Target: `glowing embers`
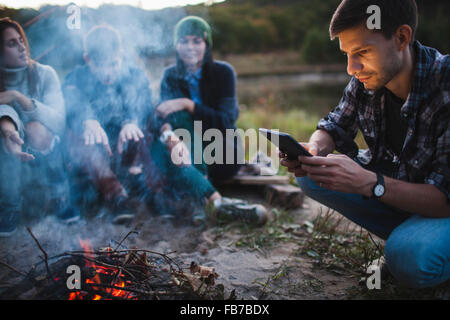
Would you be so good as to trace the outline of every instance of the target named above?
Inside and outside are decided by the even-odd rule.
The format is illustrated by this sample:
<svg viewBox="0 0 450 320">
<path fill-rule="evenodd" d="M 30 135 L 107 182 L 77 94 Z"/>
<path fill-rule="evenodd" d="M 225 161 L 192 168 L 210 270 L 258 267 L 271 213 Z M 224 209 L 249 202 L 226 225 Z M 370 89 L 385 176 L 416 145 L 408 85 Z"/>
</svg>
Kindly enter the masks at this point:
<svg viewBox="0 0 450 320">
<path fill-rule="evenodd" d="M 121 299 L 137 299 L 136 294 L 132 292 L 133 283 L 132 279 L 136 277 L 133 275 L 131 270 L 127 277 L 123 272 L 125 264 L 132 270 L 137 269 L 132 266 L 140 261 L 150 266 L 145 253 L 138 255 L 134 253 L 122 255 L 118 254 L 110 247 L 103 248 L 98 251 L 93 251 L 89 240 L 80 240 L 80 244 L 83 250 L 85 264 L 84 269 L 88 275 L 84 280 L 81 278 L 82 286 L 80 290 L 76 290 L 70 293 L 68 300 L 101 300 L 118 298 Z M 132 263 L 128 263 L 132 254 L 134 258 Z M 126 290 L 123 289 L 127 286 L 131 287 Z"/>
</svg>

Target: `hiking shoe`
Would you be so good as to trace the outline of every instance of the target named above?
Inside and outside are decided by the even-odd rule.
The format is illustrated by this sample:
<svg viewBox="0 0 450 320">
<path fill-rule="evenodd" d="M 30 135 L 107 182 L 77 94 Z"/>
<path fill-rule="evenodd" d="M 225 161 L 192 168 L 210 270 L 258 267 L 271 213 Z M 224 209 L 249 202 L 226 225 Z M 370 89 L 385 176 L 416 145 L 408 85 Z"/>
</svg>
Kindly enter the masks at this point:
<svg viewBox="0 0 450 320">
<path fill-rule="evenodd" d="M 130 222 L 135 218 L 134 209 L 130 202 L 129 198 L 124 196 L 119 196 L 114 199 L 109 205 L 109 210 L 113 217 L 111 222 L 114 224 L 126 224 Z"/>
<path fill-rule="evenodd" d="M 10 212 L 6 211 L 8 212 L 1 212 L 0 215 L 0 237 L 8 237 L 12 235 L 17 230 L 17 226 L 19 218 L 19 212 Z"/>
<path fill-rule="evenodd" d="M 267 222 L 268 218 L 268 214 L 266 208 L 259 204 L 250 204 L 245 201 L 238 199 L 233 199 L 223 197 L 215 200 L 214 201 L 212 210 L 215 217 L 220 220 L 231 221 L 236 220 L 240 220 L 247 223 L 257 225 L 263 225 Z"/>
</svg>

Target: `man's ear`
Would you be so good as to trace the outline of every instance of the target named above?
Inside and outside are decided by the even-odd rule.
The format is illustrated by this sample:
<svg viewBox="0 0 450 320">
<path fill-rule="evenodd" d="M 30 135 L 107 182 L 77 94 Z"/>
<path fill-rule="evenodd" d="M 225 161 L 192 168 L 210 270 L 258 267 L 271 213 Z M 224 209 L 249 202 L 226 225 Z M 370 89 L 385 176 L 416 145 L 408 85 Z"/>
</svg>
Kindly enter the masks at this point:
<svg viewBox="0 0 450 320">
<path fill-rule="evenodd" d="M 395 34 L 396 42 L 398 49 L 402 51 L 408 47 L 412 40 L 413 31 L 412 30 L 410 26 L 405 24 L 406 25 L 401 25 L 397 30 Z"/>
</svg>

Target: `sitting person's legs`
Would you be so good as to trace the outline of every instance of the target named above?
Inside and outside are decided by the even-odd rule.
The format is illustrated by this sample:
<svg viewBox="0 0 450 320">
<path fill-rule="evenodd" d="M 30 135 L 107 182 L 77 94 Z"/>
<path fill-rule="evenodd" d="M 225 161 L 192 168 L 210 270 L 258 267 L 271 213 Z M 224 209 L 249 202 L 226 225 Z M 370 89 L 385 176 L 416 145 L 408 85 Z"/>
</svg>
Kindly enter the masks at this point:
<svg viewBox="0 0 450 320">
<path fill-rule="evenodd" d="M 27 208 L 25 213 L 34 215 L 33 209 L 40 210 L 39 215 L 53 214 L 67 222 L 80 218 L 77 210 L 72 206 L 68 178 L 64 163 L 62 147 L 58 139 L 44 126 L 38 122 L 30 122 L 25 125 L 26 140 L 29 149 L 33 154 L 35 159 L 24 164 L 24 171 L 22 176 L 23 182 L 23 192 L 25 199 Z"/>
<path fill-rule="evenodd" d="M 385 245 L 384 250 L 389 271 L 399 280 L 408 286 L 416 288 L 432 287 L 442 283 L 450 279 L 450 218 L 426 218 L 421 216 L 415 215 L 400 225 L 392 232 Z"/>
<path fill-rule="evenodd" d="M 0 236 L 7 236 L 13 232 L 16 228 L 17 224 L 20 219 L 20 214 L 22 203 L 22 197 L 20 193 L 20 181 L 21 163 L 19 159 L 6 151 L 2 145 L 0 148 L 0 177 L 1 175 L 0 184 Z"/>
<path fill-rule="evenodd" d="M 307 177 L 297 179 L 298 184 L 307 196 L 328 207 L 337 211 L 353 222 L 359 225 L 383 239 L 387 239 L 392 231 L 405 220 L 410 217 L 410 214 L 400 211 L 386 205 L 375 199 L 363 199 L 362 195 L 354 194 L 349 194 L 333 191 L 320 187 L 313 181 Z"/>
<path fill-rule="evenodd" d="M 347 218 L 383 239 L 387 240 L 385 246 L 385 253 L 387 266 L 396 279 L 411 287 L 429 287 L 437 285 L 450 279 L 450 223 L 450 218 L 432 219 L 410 214 L 388 206 L 375 199 L 363 199 L 361 195 L 353 194 L 347 194 L 328 190 L 320 187 L 307 177 L 297 179 L 299 185 L 307 196 L 338 212 Z"/>
</svg>

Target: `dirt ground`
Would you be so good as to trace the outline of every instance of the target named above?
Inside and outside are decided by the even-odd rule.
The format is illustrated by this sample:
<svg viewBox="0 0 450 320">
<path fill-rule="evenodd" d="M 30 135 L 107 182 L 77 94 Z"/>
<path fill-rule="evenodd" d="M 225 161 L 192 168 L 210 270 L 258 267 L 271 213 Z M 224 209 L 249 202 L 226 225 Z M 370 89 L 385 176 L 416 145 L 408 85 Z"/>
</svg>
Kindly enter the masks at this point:
<svg viewBox="0 0 450 320">
<path fill-rule="evenodd" d="M 251 248 L 242 244 L 242 240 L 246 235 L 242 225 L 230 225 L 226 226 L 206 225 L 196 226 L 187 219 L 176 219 L 152 214 L 142 207 L 135 220 L 129 225 L 111 225 L 108 216 L 84 219 L 72 225 L 66 226 L 49 217 L 30 226 L 33 233 L 49 256 L 80 249 L 79 239 L 89 239 L 94 248 L 105 247 L 123 239 L 132 230 L 137 230 L 139 234 L 132 234 L 124 241 L 124 245 L 163 253 L 172 252 L 171 256 L 187 268 L 192 260 L 202 265 L 213 267 L 219 276 L 216 282 L 224 285 L 226 296 L 234 289 L 238 299 L 254 300 L 261 299 L 287 300 L 320 299 L 347 299 L 355 297 L 349 295 L 349 290 L 359 287 L 360 276 L 354 275 L 338 274 L 315 266 L 313 257 L 303 254 L 298 254 L 300 246 L 309 235 L 305 228 L 301 227 L 305 221 L 312 221 L 320 210 L 319 204 L 306 197 L 303 207 L 289 212 L 293 220 L 290 226 L 295 226 L 289 230 L 290 237 L 273 245 Z M 0 240 L 0 261 L 25 273 L 36 263 L 40 261 L 41 252 L 23 225 L 14 236 Z M 0 264 L 0 291 L 18 282 L 22 277 L 16 272 Z M 254 190 L 245 197 L 251 201 L 265 203 L 261 190 Z M 229 196 L 243 195 L 240 190 L 231 188 L 231 190 L 223 190 L 224 195 Z M 254 234 L 259 232 L 257 228 L 250 231 Z"/>
<path fill-rule="evenodd" d="M 152 214 L 142 207 L 134 222 L 128 225 L 112 225 L 107 216 L 85 219 L 69 226 L 62 224 L 51 217 L 47 217 L 29 227 L 49 257 L 68 251 L 80 249 L 79 239 L 89 239 L 94 248 L 104 247 L 122 239 L 130 230 L 136 230 L 140 233 L 130 235 L 123 244 L 129 247 L 135 247 L 164 253 L 176 251 L 170 255 L 187 266 L 193 261 L 206 266 L 214 267 L 219 276 L 216 282 L 224 284 L 226 294 L 234 289 L 238 298 L 243 299 L 346 299 L 346 288 L 357 285 L 358 279 L 333 275 L 332 273 L 314 270 L 312 260 L 307 256 L 300 256 L 295 253 L 303 236 L 301 228 L 292 239 L 275 246 L 253 249 L 235 245 L 243 235 L 238 226 L 228 226 L 219 230 L 213 225 L 205 225 L 197 226 L 184 219 L 169 218 Z M 29 271 L 32 265 L 40 261 L 41 252 L 25 227 L 21 227 L 12 237 L 0 239 L 0 260 L 20 271 L 25 272 Z M 314 216 L 314 203 L 307 198 L 303 208 L 295 210 L 292 214 L 295 224 L 302 225 L 303 221 L 310 221 Z M 0 264 L 0 288 L 4 288 L 15 283 L 21 279 L 21 275 Z M 248 196 L 252 201 L 264 203 L 263 196 L 256 191 Z M 236 196 L 231 191 L 226 196 Z"/>
</svg>

